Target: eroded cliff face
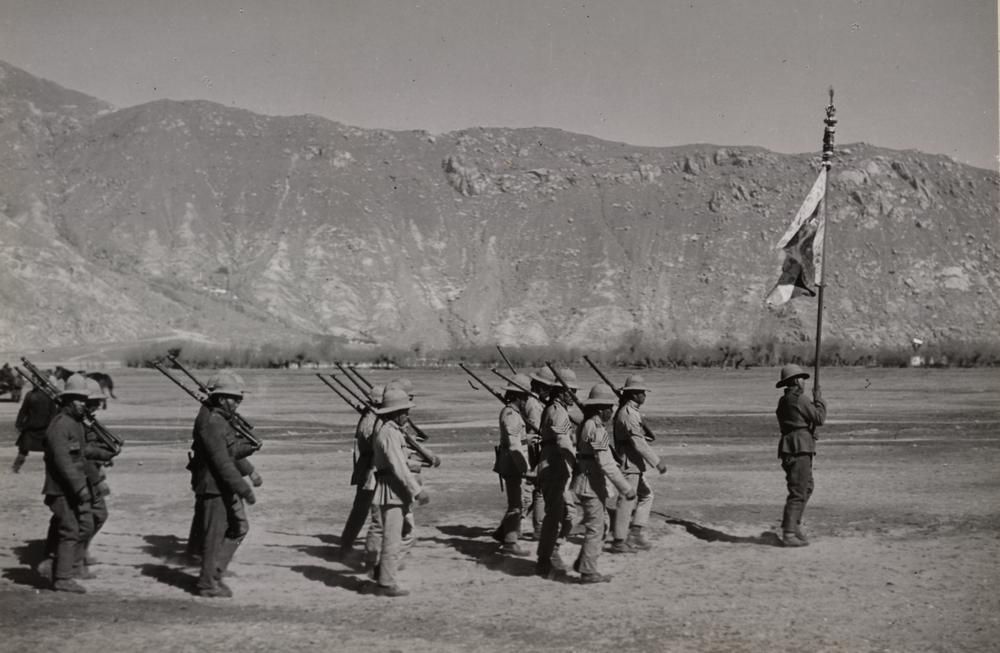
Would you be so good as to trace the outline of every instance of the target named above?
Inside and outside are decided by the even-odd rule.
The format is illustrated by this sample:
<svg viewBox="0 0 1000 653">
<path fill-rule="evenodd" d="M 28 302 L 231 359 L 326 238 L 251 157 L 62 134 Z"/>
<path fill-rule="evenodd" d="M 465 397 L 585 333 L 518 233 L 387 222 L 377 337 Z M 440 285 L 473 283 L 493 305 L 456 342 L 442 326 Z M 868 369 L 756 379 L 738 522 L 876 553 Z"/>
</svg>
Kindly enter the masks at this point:
<svg viewBox="0 0 1000 653">
<path fill-rule="evenodd" d="M 772 334 L 788 339 L 812 337 L 815 301 L 801 298 L 778 310 L 767 310 L 762 299 L 776 279 L 783 255 L 772 249 L 815 178 L 819 157 L 783 155 L 752 147 L 689 146 L 647 149 L 549 129 L 474 129 L 444 135 L 357 129 L 312 116 L 273 118 L 205 102 L 161 101 L 120 110 L 3 65 L 0 69 L 0 131 L 13 146 L 0 154 L 0 265 L 3 272 L 0 347 L 135 340 L 176 330 L 223 342 L 253 342 L 324 334 L 364 342 L 433 348 L 476 343 L 576 345 L 603 349 L 630 340 L 711 343 L 723 338 L 741 341 Z M 829 277 L 824 333 L 865 344 L 904 344 L 911 337 L 995 340 L 998 314 L 998 175 L 938 156 L 852 144 L 838 148 L 829 187 Z"/>
</svg>

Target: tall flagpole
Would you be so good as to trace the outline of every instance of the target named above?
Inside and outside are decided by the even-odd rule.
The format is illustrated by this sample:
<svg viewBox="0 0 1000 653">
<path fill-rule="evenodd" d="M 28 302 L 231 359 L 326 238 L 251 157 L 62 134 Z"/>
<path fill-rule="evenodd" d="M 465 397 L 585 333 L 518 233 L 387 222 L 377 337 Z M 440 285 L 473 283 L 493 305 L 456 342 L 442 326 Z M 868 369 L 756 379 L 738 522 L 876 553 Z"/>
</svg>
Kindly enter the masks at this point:
<svg viewBox="0 0 1000 653">
<path fill-rule="evenodd" d="M 819 376 L 824 297 L 824 288 L 826 284 L 827 236 L 829 225 L 827 218 L 827 205 L 831 159 L 834 149 L 835 128 L 837 121 L 833 102 L 834 90 L 830 86 L 829 93 L 830 102 L 826 109 L 826 113 L 821 164 L 826 172 L 821 210 L 821 218 L 823 226 L 823 231 L 821 245 L 822 256 L 819 274 L 817 312 L 816 337 L 814 368 L 814 393 L 820 390 L 820 380 Z"/>
</svg>

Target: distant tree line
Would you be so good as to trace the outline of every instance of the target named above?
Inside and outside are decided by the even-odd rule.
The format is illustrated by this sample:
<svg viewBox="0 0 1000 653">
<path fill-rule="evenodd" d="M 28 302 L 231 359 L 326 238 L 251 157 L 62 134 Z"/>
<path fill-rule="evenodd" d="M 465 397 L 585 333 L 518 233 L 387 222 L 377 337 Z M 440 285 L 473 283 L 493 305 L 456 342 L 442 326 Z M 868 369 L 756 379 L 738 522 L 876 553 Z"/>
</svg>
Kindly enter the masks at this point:
<svg viewBox="0 0 1000 653">
<path fill-rule="evenodd" d="M 458 347 L 437 351 L 425 350 L 420 344 L 409 348 L 354 345 L 334 338 L 319 338 L 294 344 L 269 343 L 243 346 L 231 346 L 179 341 L 143 345 L 127 352 L 122 363 L 130 367 L 143 367 L 172 354 L 186 365 L 198 368 L 283 368 L 326 367 L 338 360 L 379 367 L 427 367 L 448 366 L 463 362 L 500 367 L 506 367 L 494 345 Z M 781 342 L 773 338 L 760 338 L 748 344 L 725 340 L 709 345 L 694 344 L 678 340 L 657 344 L 629 342 L 605 351 L 559 346 L 504 347 L 504 352 L 518 369 L 539 367 L 550 361 L 568 364 L 580 363 L 584 354 L 605 365 L 662 368 L 730 368 L 773 367 L 791 363 L 814 365 L 815 345 L 810 342 Z M 947 340 L 923 345 L 917 352 L 911 345 L 889 346 L 865 346 L 830 338 L 821 344 L 820 363 L 825 366 L 908 367 L 914 356 L 919 356 L 921 365 L 931 367 L 991 367 L 1000 365 L 1000 342 Z"/>
</svg>

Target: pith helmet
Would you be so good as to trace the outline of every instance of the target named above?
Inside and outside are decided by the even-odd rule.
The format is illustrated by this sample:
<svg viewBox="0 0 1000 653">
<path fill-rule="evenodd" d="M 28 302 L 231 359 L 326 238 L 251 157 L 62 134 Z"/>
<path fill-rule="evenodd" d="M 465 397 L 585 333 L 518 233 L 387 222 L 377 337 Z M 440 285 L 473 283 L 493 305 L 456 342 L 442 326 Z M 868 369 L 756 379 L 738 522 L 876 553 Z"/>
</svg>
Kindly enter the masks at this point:
<svg viewBox="0 0 1000 653">
<path fill-rule="evenodd" d="M 587 398 L 582 403 L 588 407 L 609 407 L 617 403 L 617 398 L 612 389 L 607 385 L 603 383 L 598 383 L 592 387 Z"/>
<path fill-rule="evenodd" d="M 781 369 L 779 380 L 774 387 L 778 388 L 786 386 L 793 380 L 797 378 L 803 378 L 805 379 L 810 377 L 809 373 L 805 372 L 801 367 L 795 364 L 784 365 Z"/>
<path fill-rule="evenodd" d="M 520 373 L 513 376 L 511 380 L 504 389 L 505 392 L 527 394 L 530 386 L 530 379 L 528 375 Z"/>
<path fill-rule="evenodd" d="M 409 394 L 401 387 L 395 386 L 390 383 L 386 387 L 380 407 L 376 408 L 375 413 L 379 415 L 384 415 L 407 409 L 412 409 L 415 405 L 410 400 Z"/>
<path fill-rule="evenodd" d="M 88 391 L 88 400 L 101 400 L 105 399 L 105 395 L 98 381 L 94 379 L 88 378 L 86 380 L 86 384 Z"/>
<path fill-rule="evenodd" d="M 216 379 L 214 384 L 210 389 L 209 395 L 221 395 L 242 398 L 245 393 L 244 384 L 242 378 L 235 374 L 220 374 Z"/>
<path fill-rule="evenodd" d="M 627 377 L 624 385 L 621 389 L 622 392 L 646 392 L 650 389 L 645 385 L 644 378 L 638 374 L 632 374 Z"/>
<path fill-rule="evenodd" d="M 90 392 L 87 383 L 87 378 L 80 374 L 72 374 L 66 381 L 64 389 L 59 393 L 59 397 L 74 396 L 85 399 L 89 397 Z"/>
<path fill-rule="evenodd" d="M 551 386 L 558 384 L 552 372 L 548 367 L 543 367 L 532 373 L 529 378 L 532 380 L 547 386 Z"/>
<path fill-rule="evenodd" d="M 401 377 L 390 380 L 386 385 L 386 390 L 391 386 L 398 387 L 405 391 L 408 396 L 413 396 L 414 392 L 414 387 L 412 382 L 409 378 Z"/>
<path fill-rule="evenodd" d="M 384 393 L 386 389 L 386 385 L 375 385 L 368 390 L 368 398 L 373 405 L 378 406 L 382 404 Z"/>
<path fill-rule="evenodd" d="M 563 368 L 559 370 L 559 376 L 571 390 L 578 390 L 579 388 L 576 375 L 574 371 L 568 368 Z M 557 380 L 554 384 L 562 385 Z"/>
</svg>

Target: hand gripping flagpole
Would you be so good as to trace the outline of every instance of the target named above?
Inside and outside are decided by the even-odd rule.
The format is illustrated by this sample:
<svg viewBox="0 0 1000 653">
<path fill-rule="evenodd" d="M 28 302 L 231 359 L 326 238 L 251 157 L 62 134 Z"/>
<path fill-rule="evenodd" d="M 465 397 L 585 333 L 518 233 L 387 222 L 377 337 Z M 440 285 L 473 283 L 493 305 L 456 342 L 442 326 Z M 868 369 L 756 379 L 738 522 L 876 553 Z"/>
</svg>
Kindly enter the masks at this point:
<svg viewBox="0 0 1000 653">
<path fill-rule="evenodd" d="M 821 217 L 823 228 L 821 242 L 822 257 L 820 263 L 818 287 L 816 336 L 813 385 L 814 393 L 820 391 L 820 380 L 819 376 L 824 298 L 824 288 L 826 284 L 827 236 L 828 227 L 827 216 L 827 205 L 829 178 L 829 173 L 834 146 L 835 129 L 837 122 L 833 100 L 834 96 L 834 89 L 830 86 L 829 91 L 830 104 L 826 107 L 826 113 L 821 166 L 827 172 L 821 210 Z"/>
</svg>

